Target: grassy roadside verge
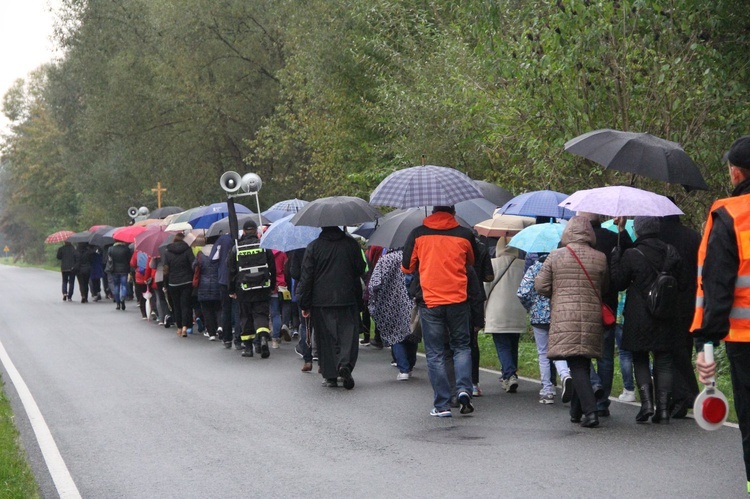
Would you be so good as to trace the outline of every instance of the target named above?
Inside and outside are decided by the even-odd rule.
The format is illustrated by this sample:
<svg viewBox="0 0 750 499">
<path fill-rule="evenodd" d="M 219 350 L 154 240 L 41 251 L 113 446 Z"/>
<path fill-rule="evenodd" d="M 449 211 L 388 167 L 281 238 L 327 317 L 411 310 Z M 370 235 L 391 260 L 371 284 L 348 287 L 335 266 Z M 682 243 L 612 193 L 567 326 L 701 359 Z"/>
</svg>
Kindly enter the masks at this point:
<svg viewBox="0 0 750 499">
<path fill-rule="evenodd" d="M 18 432 L 14 424 L 14 417 L 8 400 L 4 391 L 4 384 L 0 378 L 0 478 L 0 497 L 24 499 L 40 497 L 34 476 L 29 466 L 24 452 L 20 445 Z"/>
</svg>

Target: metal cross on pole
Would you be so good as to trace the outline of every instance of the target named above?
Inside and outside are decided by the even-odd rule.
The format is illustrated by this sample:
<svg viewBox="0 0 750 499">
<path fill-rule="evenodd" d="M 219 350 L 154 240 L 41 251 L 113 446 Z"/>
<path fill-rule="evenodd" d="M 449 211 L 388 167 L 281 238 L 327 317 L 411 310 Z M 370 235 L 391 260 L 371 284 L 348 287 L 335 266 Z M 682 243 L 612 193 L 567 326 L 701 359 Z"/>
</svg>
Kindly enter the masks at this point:
<svg viewBox="0 0 750 499">
<path fill-rule="evenodd" d="M 167 188 L 162 188 L 161 185 L 160 181 L 157 182 L 157 187 L 155 188 L 151 188 L 152 192 L 156 192 L 157 198 L 157 208 L 161 208 L 161 195 L 163 192 L 167 192 Z"/>
</svg>

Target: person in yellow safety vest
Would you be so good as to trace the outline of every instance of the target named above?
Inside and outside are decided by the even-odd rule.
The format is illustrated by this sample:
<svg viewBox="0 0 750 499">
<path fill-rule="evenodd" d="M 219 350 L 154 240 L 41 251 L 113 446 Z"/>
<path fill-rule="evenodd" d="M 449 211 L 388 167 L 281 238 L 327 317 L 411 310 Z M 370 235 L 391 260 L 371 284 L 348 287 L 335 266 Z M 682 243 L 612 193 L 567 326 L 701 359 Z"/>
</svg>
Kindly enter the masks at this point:
<svg viewBox="0 0 750 499">
<path fill-rule="evenodd" d="M 701 382 L 708 385 L 710 377 L 714 376 L 716 364 L 704 361 L 703 346 L 710 341 L 716 343 L 722 340 L 726 342 L 726 352 L 729 360 L 735 407 L 741 433 L 748 492 L 750 496 L 750 134 L 735 140 L 726 157 L 733 189 L 732 197 L 715 201 L 709 213 L 698 255 L 698 283 L 694 321 L 691 328 L 698 353 L 696 367 Z"/>
<path fill-rule="evenodd" d="M 270 338 L 269 320 L 272 285 L 275 281 L 275 262 L 272 251 L 260 248 L 257 224 L 252 220 L 246 220 L 243 226 L 243 235 L 227 256 L 227 264 L 229 272 L 228 290 L 230 298 L 239 300 L 241 332 L 240 338 L 244 346 L 242 357 L 252 357 L 254 346 L 263 358 L 268 358 L 270 354 L 269 346 Z M 252 345 L 257 333 L 260 342 Z"/>
</svg>

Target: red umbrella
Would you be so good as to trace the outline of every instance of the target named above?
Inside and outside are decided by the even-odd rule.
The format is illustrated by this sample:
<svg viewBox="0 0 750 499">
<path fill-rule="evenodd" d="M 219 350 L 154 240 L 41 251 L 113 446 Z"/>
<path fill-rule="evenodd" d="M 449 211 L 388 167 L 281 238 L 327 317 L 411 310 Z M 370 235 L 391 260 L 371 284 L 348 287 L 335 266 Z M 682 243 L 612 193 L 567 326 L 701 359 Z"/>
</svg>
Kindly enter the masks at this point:
<svg viewBox="0 0 750 499">
<path fill-rule="evenodd" d="M 135 236 L 134 245 L 134 249 L 137 251 L 141 251 L 152 257 L 156 257 L 159 256 L 159 247 L 170 235 L 174 235 L 176 233 L 165 231 L 165 226 L 150 226 L 148 229 Z"/>
<path fill-rule="evenodd" d="M 113 232 L 112 236 L 114 240 L 127 243 L 133 243 L 135 239 L 135 236 L 145 231 L 147 227 L 132 225 L 124 227 L 118 229 Z"/>
<path fill-rule="evenodd" d="M 92 225 L 88 230 L 88 231 L 93 233 L 99 229 L 107 227 L 112 228 L 112 226 L 106 225 Z"/>
<path fill-rule="evenodd" d="M 62 230 L 64 231 L 59 231 L 49 235 L 44 242 L 49 244 L 58 243 L 65 241 L 69 237 L 76 233 L 69 230 Z"/>
</svg>

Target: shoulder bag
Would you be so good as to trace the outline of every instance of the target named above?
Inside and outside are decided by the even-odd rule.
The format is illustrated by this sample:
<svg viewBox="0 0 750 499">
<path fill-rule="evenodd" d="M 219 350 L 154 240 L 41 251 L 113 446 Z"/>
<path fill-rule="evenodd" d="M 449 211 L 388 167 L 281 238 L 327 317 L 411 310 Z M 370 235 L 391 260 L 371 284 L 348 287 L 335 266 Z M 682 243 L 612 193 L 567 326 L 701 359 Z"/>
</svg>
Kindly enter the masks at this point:
<svg viewBox="0 0 750 499">
<path fill-rule="evenodd" d="M 613 326 L 616 322 L 616 317 L 612 309 L 607 305 L 601 301 L 601 297 L 599 293 L 585 268 L 576 253 L 568 246 L 566 247 L 574 257 L 584 272 L 590 284 L 599 298 L 601 307 L 602 315 L 602 323 L 605 328 L 609 328 Z"/>
</svg>

